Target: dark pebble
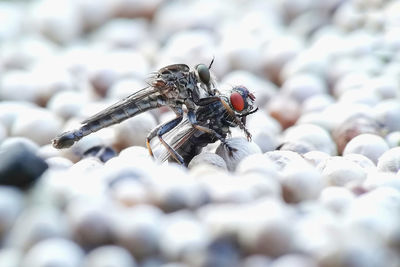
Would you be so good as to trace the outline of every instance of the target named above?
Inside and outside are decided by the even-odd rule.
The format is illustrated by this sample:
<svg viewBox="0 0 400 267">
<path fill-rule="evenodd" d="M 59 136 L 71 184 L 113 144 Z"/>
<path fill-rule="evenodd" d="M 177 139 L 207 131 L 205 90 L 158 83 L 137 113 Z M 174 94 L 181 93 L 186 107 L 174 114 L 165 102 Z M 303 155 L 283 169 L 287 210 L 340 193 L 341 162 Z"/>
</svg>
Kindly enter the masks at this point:
<svg viewBox="0 0 400 267">
<path fill-rule="evenodd" d="M 25 188 L 33 184 L 43 173 L 48 167 L 48 164 L 41 158 L 37 156 L 33 152 L 30 147 L 23 143 L 16 143 L 6 146 L 0 146 L 0 185 L 6 185 L 15 186 L 21 188 Z"/>
<path fill-rule="evenodd" d="M 112 148 L 103 146 L 94 146 L 83 153 L 83 158 L 92 156 L 98 158 L 100 161 L 105 162 L 112 158 L 116 156 L 116 153 Z"/>
</svg>

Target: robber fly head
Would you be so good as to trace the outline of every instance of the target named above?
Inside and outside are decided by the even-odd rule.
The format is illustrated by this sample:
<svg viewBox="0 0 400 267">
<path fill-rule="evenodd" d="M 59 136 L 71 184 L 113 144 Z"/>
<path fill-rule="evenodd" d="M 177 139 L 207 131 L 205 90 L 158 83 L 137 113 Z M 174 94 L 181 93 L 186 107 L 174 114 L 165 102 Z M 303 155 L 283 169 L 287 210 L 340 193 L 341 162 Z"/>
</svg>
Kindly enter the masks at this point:
<svg viewBox="0 0 400 267">
<path fill-rule="evenodd" d="M 232 87 L 229 98 L 230 105 L 231 107 L 238 115 L 240 117 L 246 116 L 253 113 L 257 111 L 257 108 L 254 107 L 255 96 L 245 87 L 243 86 L 237 86 L 233 88 Z"/>
</svg>

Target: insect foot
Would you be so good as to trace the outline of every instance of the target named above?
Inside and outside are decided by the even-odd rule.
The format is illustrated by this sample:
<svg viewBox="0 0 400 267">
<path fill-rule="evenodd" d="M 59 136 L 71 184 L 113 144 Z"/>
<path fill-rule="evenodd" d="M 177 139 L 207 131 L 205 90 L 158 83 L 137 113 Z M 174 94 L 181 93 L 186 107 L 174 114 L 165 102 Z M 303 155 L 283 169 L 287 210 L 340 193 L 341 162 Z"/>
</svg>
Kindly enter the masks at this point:
<svg viewBox="0 0 400 267">
<path fill-rule="evenodd" d="M 245 138 L 241 137 L 234 137 L 226 140 L 226 144 L 221 143 L 216 150 L 216 154 L 220 156 L 226 161 L 227 167 L 229 171 L 234 171 L 239 162 L 243 159 L 249 155 L 254 154 L 261 153 L 261 149 L 253 142 L 248 142 Z"/>
<path fill-rule="evenodd" d="M 69 131 L 70 132 L 65 132 L 59 135 L 55 138 L 52 141 L 53 148 L 54 147 L 58 149 L 68 148 L 72 146 L 75 142 L 75 136 L 73 132 Z"/>
</svg>

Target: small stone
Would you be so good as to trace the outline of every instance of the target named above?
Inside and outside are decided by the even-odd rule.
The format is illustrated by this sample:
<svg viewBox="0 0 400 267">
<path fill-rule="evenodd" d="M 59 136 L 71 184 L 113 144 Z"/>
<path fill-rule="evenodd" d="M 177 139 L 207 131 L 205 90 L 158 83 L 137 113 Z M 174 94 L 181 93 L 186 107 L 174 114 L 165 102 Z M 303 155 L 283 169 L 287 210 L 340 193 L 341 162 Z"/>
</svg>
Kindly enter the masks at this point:
<svg viewBox="0 0 400 267">
<path fill-rule="evenodd" d="M 94 200 L 86 200 L 78 199 L 74 200 L 71 200 L 66 208 L 66 214 L 73 239 L 85 248 L 92 248 L 106 244 L 111 243 L 111 222 L 109 215 L 106 211 L 112 208 L 108 203 L 103 203 L 102 201 Z"/>
<path fill-rule="evenodd" d="M 389 149 L 388 145 L 383 138 L 377 135 L 373 134 L 362 134 L 355 137 L 348 143 L 344 149 L 343 154 L 344 155 L 351 153 L 356 153 L 361 154 L 367 157 L 372 160 L 376 164 L 380 156 Z"/>
<path fill-rule="evenodd" d="M 45 171 L 48 167 L 47 163 L 42 159 L 35 155 L 30 148 L 22 143 L 15 143 L 10 145 L 6 145 L 2 144 L 0 151 L 0 158 L 2 159 L 0 162 L 0 185 L 10 185 L 15 186 L 21 188 L 25 188 L 33 184 Z"/>
<path fill-rule="evenodd" d="M 17 217 L 23 208 L 24 204 L 24 197 L 20 191 L 12 187 L 0 186 L 0 239 L 8 232 L 14 223 Z"/>
<path fill-rule="evenodd" d="M 49 266 L 70 267 L 80 267 L 83 261 L 84 253 L 80 247 L 76 244 L 66 239 L 56 238 L 50 238 L 40 242 L 31 248 L 26 254 L 23 259 L 21 266 L 26 267 L 38 267 Z"/>
<path fill-rule="evenodd" d="M 269 266 L 272 267 L 289 267 L 293 266 L 300 267 L 317 267 L 318 265 L 316 261 L 312 258 L 309 256 L 307 256 L 299 254 L 287 254 L 285 255 L 280 257 L 271 262 Z"/>
<path fill-rule="evenodd" d="M 258 267 L 269 266 L 272 260 L 268 257 L 263 255 L 259 255 L 255 254 L 257 255 L 252 255 L 247 257 L 242 261 L 241 266 L 246 267 Z"/>
<path fill-rule="evenodd" d="M 253 154 L 261 153 L 260 149 L 255 143 L 249 142 L 243 138 L 230 138 L 232 139 L 227 139 L 227 143 L 230 148 L 230 152 L 225 146 L 221 144 L 216 150 L 216 154 L 220 156 L 226 161 L 227 167 L 229 171 L 234 171 L 236 168 L 239 162 L 247 156 Z"/>
<path fill-rule="evenodd" d="M 301 114 L 301 108 L 299 103 L 292 98 L 288 97 L 289 96 L 275 95 L 270 101 L 267 105 L 267 110 L 271 117 L 275 119 L 279 122 L 283 129 L 285 129 L 295 124 Z"/>
<path fill-rule="evenodd" d="M 49 157 L 51 158 L 47 158 L 45 161 L 51 169 L 66 169 L 70 168 L 73 164 L 73 162 L 63 157 Z"/>
<path fill-rule="evenodd" d="M 82 107 L 87 101 L 83 96 L 82 98 L 82 93 L 74 91 L 60 91 L 51 97 L 47 104 L 47 108 L 60 117 L 64 119 L 69 119 L 69 118 L 78 116 Z"/>
<path fill-rule="evenodd" d="M 276 179 L 280 176 L 278 172 L 277 167 L 268 157 L 263 154 L 252 154 L 243 159 L 238 165 L 235 171 L 237 174 L 241 174 L 258 173 L 263 175 L 268 179 Z"/>
<path fill-rule="evenodd" d="M 225 161 L 218 155 L 214 153 L 209 152 L 205 152 L 195 156 L 190 162 L 188 166 L 189 169 L 196 167 L 196 166 L 201 164 L 212 165 L 219 168 L 224 169 L 226 170 L 227 168 Z"/>
<path fill-rule="evenodd" d="M 301 124 L 299 125 L 293 126 L 287 129 L 284 133 L 283 142 L 295 142 L 297 141 L 304 142 L 311 145 L 316 150 L 320 151 L 325 152 L 331 155 L 336 155 L 337 153 L 335 144 L 332 139 L 330 135 L 326 130 L 321 127 L 311 124 Z"/>
<path fill-rule="evenodd" d="M 397 132 L 388 133 L 390 134 L 386 135 L 385 139 L 388 144 L 390 148 L 393 148 L 397 146 L 400 146 L 400 131 L 395 131 Z"/>
<path fill-rule="evenodd" d="M 297 74 L 292 76 L 283 83 L 282 88 L 282 93 L 288 95 L 299 103 L 302 103 L 309 98 L 315 95 L 321 95 L 327 93 L 327 87 L 325 83 L 322 79 L 315 75 L 307 74 Z"/>
<path fill-rule="evenodd" d="M 283 172 L 280 181 L 281 181 L 283 198 L 286 202 L 291 203 L 297 203 L 308 200 L 317 199 L 326 182 L 322 179 L 321 174 L 310 165 L 304 164 L 286 168 Z"/>
<path fill-rule="evenodd" d="M 378 122 L 382 124 L 384 129 L 390 132 L 396 131 L 400 131 L 400 104 L 398 100 L 399 99 L 387 99 L 389 100 L 384 100 L 382 101 L 374 107 L 374 116 L 377 120 Z"/>
<path fill-rule="evenodd" d="M 117 146 L 121 148 L 125 148 L 131 146 L 145 146 L 146 138 L 149 133 L 152 129 L 156 127 L 156 120 L 151 114 L 147 113 L 143 113 L 127 120 L 116 126 L 116 140 Z"/>
<path fill-rule="evenodd" d="M 177 212 L 166 217 L 164 223 L 162 232 L 160 234 L 160 248 L 162 255 L 171 261 L 182 260 L 190 260 L 190 255 L 204 250 L 209 242 L 209 238 L 206 227 L 197 220 L 190 212 L 184 211 L 180 212 Z"/>
<path fill-rule="evenodd" d="M 34 109 L 28 110 L 18 116 L 14 122 L 11 129 L 11 136 L 20 136 L 28 138 L 40 145 L 49 144 L 51 139 L 59 133 L 61 132 L 61 120 L 53 114 L 48 111 L 48 110 L 38 108 Z"/>
<path fill-rule="evenodd" d="M 155 254 L 158 249 L 158 246 L 160 238 L 160 233 L 164 218 L 162 212 L 157 208 L 153 206 L 143 205 L 138 205 L 131 208 L 119 210 L 113 215 L 112 230 L 115 237 L 115 241 L 117 245 L 120 245 L 125 248 L 133 255 L 138 258 L 141 258 Z"/>
<path fill-rule="evenodd" d="M 320 163 L 324 161 L 330 157 L 330 155 L 324 152 L 313 150 L 315 151 L 311 151 L 304 154 L 303 155 L 304 158 L 315 167 L 319 165 Z"/>
<path fill-rule="evenodd" d="M 131 207 L 140 204 L 145 204 L 150 202 L 150 199 L 148 189 L 143 183 L 134 179 L 120 179 L 122 180 L 117 180 L 113 182 L 110 186 L 110 193 L 113 198 L 114 199 L 121 204 L 127 207 Z"/>
<path fill-rule="evenodd" d="M 116 156 L 116 152 L 110 147 L 102 146 L 95 146 L 87 150 L 83 153 L 83 157 L 93 157 L 98 158 L 101 162 L 105 162 L 112 158 Z"/>
<path fill-rule="evenodd" d="M 333 103 L 334 101 L 333 97 L 331 95 L 325 94 L 319 94 L 311 96 L 309 98 L 305 99 L 303 103 L 302 104 L 302 115 L 312 112 L 317 112 L 321 111 L 326 107 Z"/>
<path fill-rule="evenodd" d="M 365 169 L 364 169 L 356 163 L 348 159 L 341 157 L 336 156 L 328 159 L 320 164 L 317 168 L 321 171 L 323 179 L 325 180 L 328 185 L 339 186 L 344 186 L 350 183 L 360 183 L 364 181 L 367 177 L 367 173 Z"/>
<path fill-rule="evenodd" d="M 377 169 L 380 171 L 397 173 L 400 169 L 400 147 L 396 147 L 390 149 L 385 152 L 379 157 L 377 165 Z"/>
<path fill-rule="evenodd" d="M 361 134 L 368 133 L 378 134 L 381 128 L 376 120 L 370 117 L 361 115 L 357 115 L 349 118 L 339 125 L 333 129 L 332 136 L 335 141 L 337 145 L 339 154 L 343 153 L 343 151 L 348 142 L 356 136 Z"/>
<path fill-rule="evenodd" d="M 23 211 L 18 217 L 9 233 L 5 242 L 5 245 L 15 247 L 25 251 L 29 249 L 39 242 L 50 238 L 63 237 L 67 236 L 67 225 L 60 211 L 53 208 L 39 206 L 23 210 Z"/>
<path fill-rule="evenodd" d="M 126 249 L 118 246 L 112 245 L 108 245 L 106 246 L 102 246 L 98 247 L 90 252 L 86 257 L 84 261 L 84 267 L 136 267 L 137 265 L 136 261 Z"/>
<path fill-rule="evenodd" d="M 322 204 L 323 205 L 329 209 L 335 212 L 342 213 L 349 207 L 351 203 L 355 198 L 354 194 L 346 188 L 334 186 L 329 186 L 322 190 L 321 194 L 320 195 L 319 200 Z"/>
<path fill-rule="evenodd" d="M 24 254 L 20 251 L 16 249 L 10 248 L 2 248 L 4 249 L 0 249 L 0 258 L 1 266 L 4 267 L 8 267 L 21 266 L 21 259 L 23 255 Z"/>
</svg>

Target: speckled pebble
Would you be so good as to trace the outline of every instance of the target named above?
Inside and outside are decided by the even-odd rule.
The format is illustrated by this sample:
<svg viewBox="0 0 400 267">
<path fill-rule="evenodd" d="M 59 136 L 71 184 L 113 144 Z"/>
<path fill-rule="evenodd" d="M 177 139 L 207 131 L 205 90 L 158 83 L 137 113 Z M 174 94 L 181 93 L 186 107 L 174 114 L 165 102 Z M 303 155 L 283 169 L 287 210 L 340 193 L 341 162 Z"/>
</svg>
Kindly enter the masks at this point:
<svg viewBox="0 0 400 267">
<path fill-rule="evenodd" d="M 379 157 L 377 165 L 377 169 L 380 171 L 394 172 L 395 173 L 400 170 L 400 147 L 396 147 L 390 149 L 384 153 Z"/>
<path fill-rule="evenodd" d="M 247 156 L 253 154 L 261 153 L 261 149 L 253 142 L 249 142 L 244 138 L 234 138 L 230 139 L 227 139 L 227 143 L 233 151 L 229 151 L 224 145 L 220 145 L 217 149 L 216 154 L 220 156 L 225 160 L 228 170 L 233 171 L 236 169 L 238 163 Z"/>
</svg>

